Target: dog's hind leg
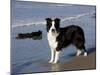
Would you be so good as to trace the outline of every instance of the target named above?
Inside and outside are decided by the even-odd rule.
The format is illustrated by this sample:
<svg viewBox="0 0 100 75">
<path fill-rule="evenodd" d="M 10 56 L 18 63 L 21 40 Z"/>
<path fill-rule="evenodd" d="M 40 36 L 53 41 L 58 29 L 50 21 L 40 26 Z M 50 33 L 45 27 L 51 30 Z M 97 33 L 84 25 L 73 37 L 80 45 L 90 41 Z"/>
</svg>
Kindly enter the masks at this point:
<svg viewBox="0 0 100 75">
<path fill-rule="evenodd" d="M 89 54 L 87 52 L 84 45 L 83 50 L 84 48 L 83 53 L 83 55 L 86 56 Z"/>
<path fill-rule="evenodd" d="M 81 55 L 82 51 L 83 50 L 78 49 L 76 55 L 77 56 Z"/>
<path fill-rule="evenodd" d="M 85 53 L 82 55 L 87 56 L 87 52 L 83 52 Z"/>
<path fill-rule="evenodd" d="M 77 50 L 76 56 L 78 56 L 82 54 L 84 55 L 82 56 L 87 56 L 87 52 L 85 48 L 85 46 L 83 46 L 83 47 Z"/>
</svg>

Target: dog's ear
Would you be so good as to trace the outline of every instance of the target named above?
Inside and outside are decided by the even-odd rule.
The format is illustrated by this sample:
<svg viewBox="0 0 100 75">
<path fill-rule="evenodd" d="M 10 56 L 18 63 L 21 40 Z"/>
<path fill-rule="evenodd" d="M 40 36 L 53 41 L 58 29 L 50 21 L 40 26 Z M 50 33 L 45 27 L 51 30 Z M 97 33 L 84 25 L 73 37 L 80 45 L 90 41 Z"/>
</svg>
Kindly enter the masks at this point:
<svg viewBox="0 0 100 75">
<path fill-rule="evenodd" d="M 59 28 L 60 23 L 60 19 L 59 18 L 55 18 L 54 20 L 55 22 L 55 26 L 56 24 Z"/>
<path fill-rule="evenodd" d="M 51 18 L 47 18 L 44 20 L 48 21 L 51 21 Z"/>
<path fill-rule="evenodd" d="M 56 18 L 54 19 L 56 31 L 59 32 L 60 26 L 60 19 L 58 18 Z"/>
<path fill-rule="evenodd" d="M 54 21 L 56 22 L 60 22 L 60 19 L 59 18 L 55 18 Z"/>
<path fill-rule="evenodd" d="M 44 19 L 46 20 L 46 25 L 47 33 L 49 31 L 50 27 L 52 24 L 52 20 L 53 19 L 49 18 Z"/>
</svg>

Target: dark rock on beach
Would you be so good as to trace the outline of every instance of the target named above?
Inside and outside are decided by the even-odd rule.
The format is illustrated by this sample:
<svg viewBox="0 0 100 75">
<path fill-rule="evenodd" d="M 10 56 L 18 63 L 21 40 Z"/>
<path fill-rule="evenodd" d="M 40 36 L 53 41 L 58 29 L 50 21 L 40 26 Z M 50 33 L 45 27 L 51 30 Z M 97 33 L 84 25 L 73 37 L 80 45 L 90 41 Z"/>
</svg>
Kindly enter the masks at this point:
<svg viewBox="0 0 100 75">
<path fill-rule="evenodd" d="M 38 39 L 42 39 L 42 31 L 38 30 L 40 31 L 28 33 L 19 33 L 17 37 L 15 38 L 18 39 L 22 39 L 31 38 L 35 40 Z"/>
</svg>

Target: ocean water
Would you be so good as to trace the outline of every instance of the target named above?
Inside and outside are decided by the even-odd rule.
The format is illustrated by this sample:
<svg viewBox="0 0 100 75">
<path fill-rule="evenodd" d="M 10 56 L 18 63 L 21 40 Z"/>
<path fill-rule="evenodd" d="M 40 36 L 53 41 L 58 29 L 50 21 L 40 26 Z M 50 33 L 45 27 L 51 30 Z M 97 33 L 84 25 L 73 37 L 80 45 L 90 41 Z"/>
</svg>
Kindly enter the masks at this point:
<svg viewBox="0 0 100 75">
<path fill-rule="evenodd" d="M 47 3 L 30 2 L 18 1 L 12 1 L 11 9 L 11 20 L 12 18 L 11 26 L 11 69 L 13 74 L 20 73 L 26 73 L 39 72 L 54 71 L 56 70 L 52 70 L 51 66 L 48 62 L 50 58 L 50 50 L 47 39 L 46 25 L 45 18 L 49 18 L 47 17 L 53 18 L 53 19 L 57 17 L 61 19 L 61 25 L 59 26 L 63 27 L 68 26 L 72 24 L 80 26 L 82 28 L 83 28 L 85 34 L 86 42 L 85 44 L 86 48 L 87 51 L 92 48 L 95 48 L 95 34 L 96 36 L 95 29 L 96 29 L 95 16 L 96 11 L 95 6 L 79 5 L 65 4 Z M 16 39 L 15 37 L 20 33 L 30 33 L 34 31 L 37 31 L 40 30 L 43 32 L 42 39 L 38 40 L 28 39 Z M 62 64 L 68 61 L 73 57 L 69 55 L 72 54 L 76 53 L 76 48 L 73 46 L 71 45 L 66 48 L 64 48 L 61 54 L 60 61 Z"/>
</svg>

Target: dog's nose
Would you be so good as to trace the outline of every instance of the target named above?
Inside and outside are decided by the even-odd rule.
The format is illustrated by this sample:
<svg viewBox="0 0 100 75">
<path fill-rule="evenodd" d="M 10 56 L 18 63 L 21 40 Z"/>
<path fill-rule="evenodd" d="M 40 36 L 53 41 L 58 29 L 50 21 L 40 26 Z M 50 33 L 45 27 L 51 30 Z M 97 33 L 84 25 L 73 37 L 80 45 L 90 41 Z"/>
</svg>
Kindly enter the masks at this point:
<svg viewBox="0 0 100 75">
<path fill-rule="evenodd" d="M 52 32 L 55 32 L 55 29 L 52 29 Z"/>
</svg>

